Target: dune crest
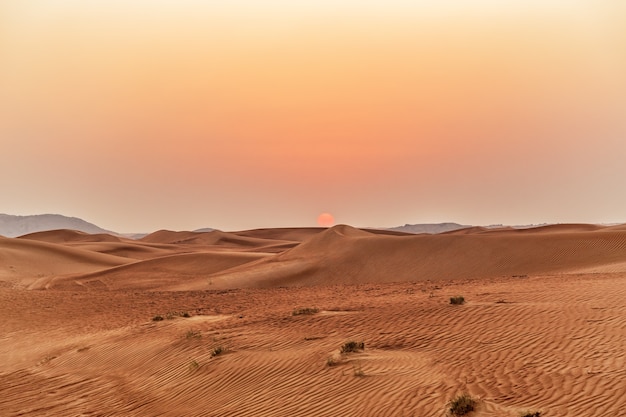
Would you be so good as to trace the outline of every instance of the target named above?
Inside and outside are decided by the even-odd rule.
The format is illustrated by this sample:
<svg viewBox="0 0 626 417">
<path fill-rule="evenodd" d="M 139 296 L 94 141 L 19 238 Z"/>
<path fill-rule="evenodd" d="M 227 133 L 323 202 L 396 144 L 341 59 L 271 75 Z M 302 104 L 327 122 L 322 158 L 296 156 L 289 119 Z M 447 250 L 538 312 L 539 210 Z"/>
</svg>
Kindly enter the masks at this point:
<svg viewBox="0 0 626 417">
<path fill-rule="evenodd" d="M 158 231 L 138 241 L 107 235 L 91 235 L 80 232 L 64 230 L 35 233 L 15 239 L 3 238 L 3 247 L 16 258 L 4 257 L 4 265 L 20 266 L 23 275 L 4 273 L 6 279 L 30 276 L 21 284 L 35 288 L 67 287 L 70 282 L 91 282 L 97 277 L 107 283 L 102 288 L 132 288 L 158 290 L 195 290 L 338 284 L 358 284 L 392 282 L 414 282 L 488 278 L 507 276 L 615 272 L 626 272 L 626 229 L 619 226 L 573 225 L 564 224 L 524 229 L 501 228 L 497 229 L 471 228 L 433 235 L 419 235 L 362 229 L 340 224 L 331 228 L 285 229 L 263 229 L 235 232 L 182 232 Z M 29 260 L 33 254 L 39 254 L 37 267 L 31 266 Z"/>
</svg>

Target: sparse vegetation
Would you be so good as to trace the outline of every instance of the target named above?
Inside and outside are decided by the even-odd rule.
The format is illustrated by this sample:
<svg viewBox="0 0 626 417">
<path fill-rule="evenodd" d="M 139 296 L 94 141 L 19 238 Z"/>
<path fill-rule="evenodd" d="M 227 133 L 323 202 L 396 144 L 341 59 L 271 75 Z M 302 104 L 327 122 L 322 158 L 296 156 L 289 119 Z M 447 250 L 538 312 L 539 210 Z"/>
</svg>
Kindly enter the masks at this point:
<svg viewBox="0 0 626 417">
<path fill-rule="evenodd" d="M 450 298 L 450 304 L 457 305 L 461 305 L 465 303 L 465 300 L 463 296 L 456 296 Z"/>
<path fill-rule="evenodd" d="M 326 365 L 329 367 L 331 367 L 335 366 L 339 364 L 338 360 L 333 356 L 329 356 L 326 361 Z"/>
<path fill-rule="evenodd" d="M 356 365 L 358 366 L 353 365 L 353 375 L 356 377 L 365 377 L 365 374 L 360 364 Z"/>
<path fill-rule="evenodd" d="M 188 339 L 198 339 L 202 337 L 201 332 L 199 331 L 193 330 L 189 330 L 188 332 L 187 330 L 186 337 Z"/>
<path fill-rule="evenodd" d="M 165 315 L 165 316 L 161 315 L 157 315 L 152 318 L 153 321 L 161 321 L 165 319 L 170 320 L 175 319 L 173 318 L 179 317 L 190 318 L 191 316 L 188 312 L 184 311 L 185 312 L 168 311 Z"/>
<path fill-rule="evenodd" d="M 293 316 L 302 315 L 311 315 L 315 314 L 319 312 L 319 308 L 310 308 L 306 307 L 308 308 L 298 308 L 293 310 L 292 314 Z"/>
<path fill-rule="evenodd" d="M 360 350 L 364 350 L 365 347 L 364 342 L 348 341 L 341 347 L 341 353 L 343 354 L 352 352 L 356 352 Z"/>
<path fill-rule="evenodd" d="M 448 410 L 450 415 L 455 416 L 461 416 L 466 415 L 471 412 L 475 410 L 476 405 L 476 401 L 467 393 L 459 394 L 448 403 L 449 408 Z"/>
<path fill-rule="evenodd" d="M 226 352 L 226 348 L 222 346 L 216 346 L 218 347 L 214 347 L 211 351 L 211 357 L 215 357 L 220 355 Z"/>
<path fill-rule="evenodd" d="M 189 365 L 189 370 L 193 372 L 194 371 L 196 371 L 199 367 L 200 366 L 198 362 L 196 360 L 192 360 Z"/>
<path fill-rule="evenodd" d="M 541 412 L 537 411 L 533 412 L 529 411 L 525 411 L 525 412 L 520 413 L 520 417 L 539 417 L 541 416 Z"/>
</svg>

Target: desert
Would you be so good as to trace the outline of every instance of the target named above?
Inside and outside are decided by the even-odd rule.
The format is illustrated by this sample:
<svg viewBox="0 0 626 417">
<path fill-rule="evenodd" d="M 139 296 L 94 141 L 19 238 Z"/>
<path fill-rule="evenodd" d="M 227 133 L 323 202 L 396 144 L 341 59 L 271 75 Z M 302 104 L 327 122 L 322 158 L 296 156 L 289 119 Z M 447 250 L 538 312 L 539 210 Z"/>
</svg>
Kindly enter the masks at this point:
<svg viewBox="0 0 626 417">
<path fill-rule="evenodd" d="M 626 192 L 626 70 L 626 0 L 86 0 L 0 0 L 0 417 L 344 417 L 626 417 Z"/>
<path fill-rule="evenodd" d="M 183 232 L 159 231 L 136 240 L 105 233 L 91 234 L 70 230 L 43 231 L 12 238 L 0 237 L 0 408 L 2 416 L 451 416 L 450 401 L 464 393 L 476 401 L 471 416 L 620 416 L 626 408 L 626 304 L 626 226 L 560 224 L 529 228 L 467 228 L 436 234 L 412 234 L 339 225 L 328 228 L 277 228 L 236 231 Z M 461 305 L 450 304 L 453 297 L 464 297 Z"/>
</svg>

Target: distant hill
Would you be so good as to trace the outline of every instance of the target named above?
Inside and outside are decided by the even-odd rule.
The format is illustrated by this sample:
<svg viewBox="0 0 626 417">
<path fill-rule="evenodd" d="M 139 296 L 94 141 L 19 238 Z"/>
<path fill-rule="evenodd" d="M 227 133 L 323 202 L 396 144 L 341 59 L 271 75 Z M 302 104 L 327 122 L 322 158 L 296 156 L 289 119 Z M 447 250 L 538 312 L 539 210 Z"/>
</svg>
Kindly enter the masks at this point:
<svg viewBox="0 0 626 417">
<path fill-rule="evenodd" d="M 417 234 L 424 233 L 435 234 L 457 230 L 465 228 L 472 227 L 471 226 L 454 223 L 440 223 L 436 224 L 405 224 L 404 226 L 400 226 L 387 229 L 388 230 Z"/>
<path fill-rule="evenodd" d="M 54 214 L 31 215 L 23 216 L 0 214 L 0 235 L 7 237 L 16 237 L 31 233 L 61 229 L 67 229 L 79 231 L 92 234 L 98 234 L 103 233 L 117 235 L 117 233 L 103 229 L 93 224 L 78 218 Z"/>
</svg>

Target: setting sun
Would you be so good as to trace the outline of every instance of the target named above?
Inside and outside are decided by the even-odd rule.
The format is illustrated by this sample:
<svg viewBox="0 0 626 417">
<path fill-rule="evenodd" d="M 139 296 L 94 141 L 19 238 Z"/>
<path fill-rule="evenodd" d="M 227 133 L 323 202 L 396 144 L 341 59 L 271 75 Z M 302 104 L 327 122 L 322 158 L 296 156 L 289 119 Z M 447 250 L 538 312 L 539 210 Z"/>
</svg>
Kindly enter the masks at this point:
<svg viewBox="0 0 626 417">
<path fill-rule="evenodd" d="M 323 213 L 318 216 L 317 221 L 318 224 L 323 227 L 329 227 L 333 225 L 334 223 L 334 216 L 329 213 Z"/>
</svg>

